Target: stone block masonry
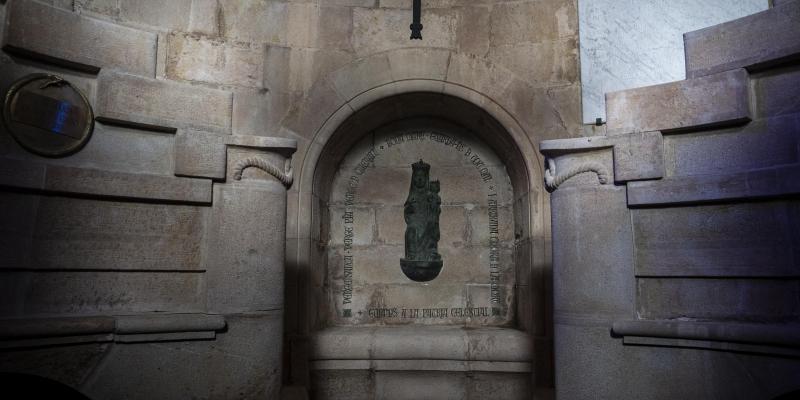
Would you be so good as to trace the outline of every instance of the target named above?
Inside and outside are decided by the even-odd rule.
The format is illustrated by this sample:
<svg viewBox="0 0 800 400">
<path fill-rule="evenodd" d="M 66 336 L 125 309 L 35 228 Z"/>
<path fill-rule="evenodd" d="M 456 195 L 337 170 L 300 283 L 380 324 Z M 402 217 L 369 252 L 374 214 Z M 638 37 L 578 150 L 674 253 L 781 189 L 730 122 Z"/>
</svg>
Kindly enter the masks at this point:
<svg viewBox="0 0 800 400">
<path fill-rule="evenodd" d="M 186 128 L 224 134 L 230 133 L 233 98 L 230 92 L 177 82 L 145 78 L 127 74 L 102 71 L 98 77 L 97 106 L 95 113 L 100 121 L 160 131 L 174 131 L 178 128 Z"/>
<path fill-rule="evenodd" d="M 746 70 L 739 69 L 699 78 L 610 93 L 606 93 L 607 119 L 607 135 L 616 135 L 636 132 L 672 130 L 698 128 L 748 122 L 752 118 L 748 89 L 748 76 Z"/>
<path fill-rule="evenodd" d="M 798 58 L 800 46 L 800 1 L 783 1 L 771 9 L 744 18 L 684 34 L 684 42 L 686 58 L 686 72 L 687 78 L 699 77 L 737 68 L 757 69 Z"/>
<path fill-rule="evenodd" d="M 103 68 L 111 68 L 146 77 L 155 77 L 157 34 L 122 26 L 108 22 L 80 16 L 69 11 L 49 6 L 30 0 L 11 1 L 7 6 L 8 24 L 3 44 L 4 50 L 83 71 L 95 73 Z"/>
</svg>

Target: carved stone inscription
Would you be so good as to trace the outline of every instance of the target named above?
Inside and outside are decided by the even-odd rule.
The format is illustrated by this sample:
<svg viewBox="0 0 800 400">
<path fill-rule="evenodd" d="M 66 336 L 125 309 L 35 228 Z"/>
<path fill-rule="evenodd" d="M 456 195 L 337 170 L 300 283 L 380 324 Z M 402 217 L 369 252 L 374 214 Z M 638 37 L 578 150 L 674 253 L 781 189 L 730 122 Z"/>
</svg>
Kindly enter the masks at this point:
<svg viewBox="0 0 800 400">
<path fill-rule="evenodd" d="M 463 323 L 482 325 L 505 324 L 513 317 L 511 296 L 514 284 L 512 195 L 510 183 L 500 160 L 481 143 L 469 136 L 463 138 L 433 129 L 389 129 L 363 141 L 342 163 L 331 201 L 331 246 L 328 253 L 328 271 L 334 302 L 332 312 L 339 324 L 380 324 L 411 323 L 442 324 Z"/>
</svg>

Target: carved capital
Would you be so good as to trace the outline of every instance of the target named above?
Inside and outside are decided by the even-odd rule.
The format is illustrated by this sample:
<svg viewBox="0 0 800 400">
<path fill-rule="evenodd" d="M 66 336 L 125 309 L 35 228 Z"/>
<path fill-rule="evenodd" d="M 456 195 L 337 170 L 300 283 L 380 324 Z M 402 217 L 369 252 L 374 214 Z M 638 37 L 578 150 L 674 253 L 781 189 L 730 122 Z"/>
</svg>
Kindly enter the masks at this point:
<svg viewBox="0 0 800 400">
<path fill-rule="evenodd" d="M 291 157 L 285 160 L 283 171 L 281 170 L 262 158 L 258 157 L 248 157 L 237 162 L 234 169 L 234 179 L 238 181 L 242 179 L 242 175 L 244 170 L 250 167 L 254 167 L 262 170 L 268 173 L 280 181 L 288 189 L 290 188 L 293 182 L 293 170 L 291 166 Z"/>
<path fill-rule="evenodd" d="M 560 173 L 556 173 L 556 166 L 555 161 L 551 158 L 547 158 L 547 168 L 544 175 L 545 183 L 548 190 L 552 191 L 558 188 L 563 183 L 569 179 L 581 173 L 590 172 L 594 172 L 597 176 L 598 180 L 601 185 L 604 185 L 608 183 L 608 173 L 605 167 L 596 162 L 586 162 L 575 165 Z"/>
</svg>

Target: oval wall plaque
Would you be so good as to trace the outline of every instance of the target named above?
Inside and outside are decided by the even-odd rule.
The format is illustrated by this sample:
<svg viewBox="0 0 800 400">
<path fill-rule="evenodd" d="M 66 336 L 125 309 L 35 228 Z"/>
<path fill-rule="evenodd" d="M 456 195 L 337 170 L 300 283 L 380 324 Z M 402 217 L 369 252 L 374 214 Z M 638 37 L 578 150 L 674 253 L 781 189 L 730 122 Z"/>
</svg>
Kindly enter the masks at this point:
<svg viewBox="0 0 800 400">
<path fill-rule="evenodd" d="M 62 157 L 80 150 L 90 139 L 94 125 L 94 118 L 91 106 L 84 94 L 63 78 L 49 74 L 38 73 L 25 76 L 14 83 L 6 94 L 3 110 L 3 122 L 10 133 L 21 146 L 32 153 L 48 157 Z"/>
</svg>

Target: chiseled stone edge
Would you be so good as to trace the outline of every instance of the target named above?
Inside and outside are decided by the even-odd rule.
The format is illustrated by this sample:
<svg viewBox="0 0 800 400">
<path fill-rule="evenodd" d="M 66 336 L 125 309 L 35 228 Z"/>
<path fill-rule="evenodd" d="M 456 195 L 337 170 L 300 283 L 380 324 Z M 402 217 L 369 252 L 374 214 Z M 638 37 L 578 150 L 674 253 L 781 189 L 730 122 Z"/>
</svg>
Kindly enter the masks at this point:
<svg viewBox="0 0 800 400">
<path fill-rule="evenodd" d="M 652 131 L 607 137 L 603 136 L 550 140 L 540 142 L 540 152 L 549 158 L 569 155 L 575 153 L 611 148 L 613 149 L 614 181 L 619 183 L 631 181 L 657 179 L 662 178 L 665 172 L 663 150 L 663 135 L 657 131 Z"/>
<path fill-rule="evenodd" d="M 613 333 L 620 336 L 654 337 L 684 339 L 736 342 L 795 347 L 800 347 L 800 324 L 767 324 L 718 322 L 647 320 L 627 320 L 625 321 L 614 321 L 612 329 Z"/>
<path fill-rule="evenodd" d="M 180 176 L 222 180 L 226 177 L 227 167 L 227 146 L 241 147 L 276 152 L 286 157 L 290 157 L 295 151 L 297 147 L 297 141 L 293 139 L 244 135 L 220 135 L 206 132 L 181 130 L 177 132 L 175 139 L 175 175 Z"/>
<path fill-rule="evenodd" d="M 791 165 L 724 175 L 705 175 L 686 177 L 676 177 L 653 181 L 632 182 L 628 183 L 628 206 L 672 205 L 734 200 L 752 198 L 761 198 L 800 194 L 800 165 Z"/>
<path fill-rule="evenodd" d="M 466 329 L 460 326 L 434 327 L 425 327 L 415 326 L 413 332 L 407 327 L 382 328 L 378 327 L 332 327 L 315 334 L 311 347 L 311 360 L 369 360 L 373 359 L 396 360 L 416 360 L 433 359 L 467 361 L 512 362 L 530 363 L 534 358 L 531 337 L 525 332 L 509 328 L 486 328 Z M 419 344 L 420 341 L 425 341 L 436 350 L 423 350 Z M 447 346 L 435 346 L 439 341 L 446 342 Z M 487 345 L 494 342 L 495 346 Z"/>
<path fill-rule="evenodd" d="M 695 78 L 737 68 L 761 68 L 800 58 L 800 1 L 793 0 L 783 1 L 776 0 L 773 8 L 735 20 L 683 34 L 686 59 L 686 77 Z"/>
<path fill-rule="evenodd" d="M 26 189 L 40 190 L 46 192 L 64 193 L 104 197 L 188 203 L 210 204 L 212 200 L 212 184 L 210 180 L 127 173 L 51 165 L 40 163 L 7 159 L 0 159 L 0 185 Z"/>
<path fill-rule="evenodd" d="M 4 50 L 22 56 L 85 72 L 97 74 L 102 68 L 111 67 L 142 76 L 155 77 L 157 38 L 156 34 L 97 19 L 85 17 L 59 8 L 29 0 L 15 0 L 6 5 L 7 23 L 3 45 Z"/>
<path fill-rule="evenodd" d="M 720 126 L 728 126 L 747 122 L 752 119 L 749 91 L 749 76 L 745 69 L 737 69 L 707 76 L 662 84 L 606 93 L 607 125 L 607 132 L 609 136 L 648 131 L 683 131 Z"/>
<path fill-rule="evenodd" d="M 96 109 L 95 113 L 99 122 L 139 129 L 173 133 L 179 129 L 191 129 L 223 134 L 230 134 L 232 130 L 233 96 L 232 92 L 179 82 L 138 76 L 111 70 L 102 70 L 98 76 Z M 157 113 L 158 105 L 168 104 L 164 102 L 175 103 L 190 102 L 196 106 L 206 105 L 206 112 L 193 111 L 193 115 L 175 115 L 168 117 Z M 124 104 L 125 98 L 113 95 L 115 90 L 125 92 L 137 89 L 142 95 L 135 97 L 136 101 L 147 104 L 152 110 L 131 110 L 130 104 Z"/>
<path fill-rule="evenodd" d="M 312 361 L 310 365 L 312 370 L 354 370 L 395 371 L 442 371 L 465 372 L 486 372 L 509 373 L 532 373 L 532 363 L 528 362 L 449 360 L 421 360 L 417 359 L 409 360 L 354 360 L 344 359 L 342 360 L 324 360 Z"/>
<path fill-rule="evenodd" d="M 123 343 L 166 341 L 205 340 L 214 339 L 217 331 L 224 329 L 226 325 L 225 316 L 217 314 L 194 314 L 152 314 L 109 316 L 18 318 L 4 319 L 0 320 L 0 348 L 32 347 L 95 342 L 109 342 L 113 341 Z"/>
</svg>

